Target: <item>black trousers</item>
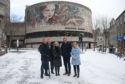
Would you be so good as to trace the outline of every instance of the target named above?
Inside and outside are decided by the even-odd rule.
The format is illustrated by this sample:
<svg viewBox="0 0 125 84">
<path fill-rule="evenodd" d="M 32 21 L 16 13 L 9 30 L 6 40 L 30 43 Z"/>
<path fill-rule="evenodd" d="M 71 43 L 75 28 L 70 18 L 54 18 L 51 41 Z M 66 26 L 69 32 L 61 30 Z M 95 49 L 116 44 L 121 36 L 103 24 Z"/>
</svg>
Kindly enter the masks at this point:
<svg viewBox="0 0 125 84">
<path fill-rule="evenodd" d="M 71 73 L 71 66 L 70 61 L 70 57 L 63 57 L 64 64 L 65 68 L 65 72 L 67 73 Z"/>
<path fill-rule="evenodd" d="M 51 73 L 53 73 L 54 65 L 53 60 L 50 61 L 51 65 Z"/>
<path fill-rule="evenodd" d="M 55 67 L 55 73 L 56 75 L 60 75 L 60 67 L 56 66 Z"/>
<path fill-rule="evenodd" d="M 48 74 L 49 66 L 49 65 L 48 61 L 42 61 L 41 70 L 41 77 L 43 77 L 44 71 L 45 69 L 45 74 Z"/>
<path fill-rule="evenodd" d="M 74 75 L 78 75 L 79 76 L 80 69 L 79 65 L 73 65 L 74 69 Z"/>
</svg>

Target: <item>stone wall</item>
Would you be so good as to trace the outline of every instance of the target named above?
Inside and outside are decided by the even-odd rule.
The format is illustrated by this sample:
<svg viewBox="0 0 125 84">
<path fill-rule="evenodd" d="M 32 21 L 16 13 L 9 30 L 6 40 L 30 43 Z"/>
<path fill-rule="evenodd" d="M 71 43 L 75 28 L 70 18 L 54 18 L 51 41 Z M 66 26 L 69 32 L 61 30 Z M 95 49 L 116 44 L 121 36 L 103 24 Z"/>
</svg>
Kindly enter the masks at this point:
<svg viewBox="0 0 125 84">
<path fill-rule="evenodd" d="M 5 43 L 6 38 L 5 31 L 6 33 L 5 25 L 10 22 L 10 0 L 0 0 L 0 48 L 2 44 Z"/>
</svg>

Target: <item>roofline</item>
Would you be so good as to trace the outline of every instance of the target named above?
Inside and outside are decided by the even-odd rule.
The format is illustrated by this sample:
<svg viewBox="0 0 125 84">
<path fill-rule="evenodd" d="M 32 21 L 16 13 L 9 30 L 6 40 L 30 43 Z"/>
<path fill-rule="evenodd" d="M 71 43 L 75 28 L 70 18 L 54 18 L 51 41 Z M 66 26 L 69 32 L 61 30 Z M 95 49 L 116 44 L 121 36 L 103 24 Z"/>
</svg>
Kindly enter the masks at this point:
<svg viewBox="0 0 125 84">
<path fill-rule="evenodd" d="M 85 8 L 91 12 L 92 13 L 91 9 L 86 6 L 83 5 L 78 3 L 67 1 L 48 1 L 44 2 L 40 2 L 26 7 L 26 9 L 37 5 L 48 3 L 68 3 L 78 5 Z"/>
<path fill-rule="evenodd" d="M 125 9 L 116 19 L 116 21 L 125 13 Z"/>
</svg>

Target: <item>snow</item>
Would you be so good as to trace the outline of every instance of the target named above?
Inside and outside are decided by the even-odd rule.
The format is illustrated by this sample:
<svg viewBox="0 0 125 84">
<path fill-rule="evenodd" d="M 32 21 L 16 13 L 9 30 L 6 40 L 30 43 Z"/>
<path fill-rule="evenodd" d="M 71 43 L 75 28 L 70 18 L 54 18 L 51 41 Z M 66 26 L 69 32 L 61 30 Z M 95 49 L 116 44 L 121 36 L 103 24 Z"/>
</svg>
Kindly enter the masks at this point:
<svg viewBox="0 0 125 84">
<path fill-rule="evenodd" d="M 23 50 L 25 49 L 21 50 L 18 53 L 13 50 L 5 55 L 0 57 L 0 84 L 125 84 L 125 61 L 122 60 L 124 59 L 120 59 L 116 56 L 112 54 L 107 53 L 105 54 L 97 52 L 99 51 L 88 50 L 85 52 L 81 54 L 81 62 L 82 62 L 80 66 L 80 78 L 74 78 L 73 75 L 74 75 L 73 70 L 73 66 L 71 76 L 66 76 L 62 75 L 64 72 L 65 71 L 64 66 L 61 67 L 60 76 L 55 76 L 55 74 L 51 74 L 51 78 L 44 76 L 44 79 L 40 79 L 40 65 L 41 67 L 40 55 L 37 49 L 33 49 Z"/>
</svg>

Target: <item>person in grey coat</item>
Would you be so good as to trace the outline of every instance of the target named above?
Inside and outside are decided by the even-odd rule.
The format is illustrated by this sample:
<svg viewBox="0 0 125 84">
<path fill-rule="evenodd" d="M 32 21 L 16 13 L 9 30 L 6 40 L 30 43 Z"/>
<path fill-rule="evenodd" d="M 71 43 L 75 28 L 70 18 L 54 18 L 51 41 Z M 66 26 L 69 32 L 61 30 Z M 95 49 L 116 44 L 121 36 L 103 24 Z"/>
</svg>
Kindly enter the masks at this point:
<svg viewBox="0 0 125 84">
<path fill-rule="evenodd" d="M 62 66 L 61 55 L 61 50 L 60 46 L 58 42 L 54 42 L 53 51 L 53 61 L 55 69 L 55 75 L 58 76 L 60 75 L 60 67 Z"/>
<path fill-rule="evenodd" d="M 80 48 L 79 48 L 77 43 L 75 42 L 73 42 L 72 46 L 71 55 L 72 59 L 71 62 L 74 68 L 74 77 L 80 78 L 79 77 L 80 68 L 79 65 L 81 64 L 80 59 Z"/>
</svg>

